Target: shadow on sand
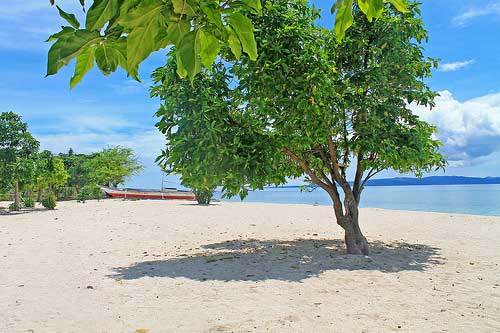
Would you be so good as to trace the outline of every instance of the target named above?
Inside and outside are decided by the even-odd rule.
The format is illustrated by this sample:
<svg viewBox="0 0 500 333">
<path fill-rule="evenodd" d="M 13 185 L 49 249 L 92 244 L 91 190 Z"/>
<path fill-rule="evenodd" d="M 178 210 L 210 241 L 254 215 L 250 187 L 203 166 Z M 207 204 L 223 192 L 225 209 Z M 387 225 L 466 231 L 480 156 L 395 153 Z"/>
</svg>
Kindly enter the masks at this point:
<svg viewBox="0 0 500 333">
<path fill-rule="evenodd" d="M 19 211 L 11 211 L 6 207 L 0 207 L 0 216 L 13 216 L 30 213 L 34 212 L 45 211 L 49 211 L 45 208 L 24 208 Z"/>
<path fill-rule="evenodd" d="M 370 242 L 371 256 L 352 256 L 344 254 L 343 241 L 337 240 L 315 239 L 299 239 L 291 241 L 246 239 L 248 240 L 235 240 L 201 246 L 206 252 L 181 256 L 164 260 L 148 261 L 139 262 L 127 267 L 115 268 L 111 278 L 130 280 L 146 277 L 168 277 L 172 278 L 181 277 L 201 281 L 211 280 L 232 281 L 257 281 L 268 280 L 299 281 L 332 270 L 377 270 L 383 272 L 416 271 L 423 271 L 431 266 L 444 263 L 444 259 L 439 256 L 439 249 L 421 244 L 410 244 L 402 242 L 384 243 L 378 241 Z"/>
</svg>

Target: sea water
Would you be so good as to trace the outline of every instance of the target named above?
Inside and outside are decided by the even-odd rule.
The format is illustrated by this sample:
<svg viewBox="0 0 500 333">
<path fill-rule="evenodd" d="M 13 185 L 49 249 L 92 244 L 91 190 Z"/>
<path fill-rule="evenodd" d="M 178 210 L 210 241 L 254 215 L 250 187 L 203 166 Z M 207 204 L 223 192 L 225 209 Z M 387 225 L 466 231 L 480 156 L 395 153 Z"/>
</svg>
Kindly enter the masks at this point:
<svg viewBox="0 0 500 333">
<path fill-rule="evenodd" d="M 367 187 L 363 190 L 360 206 L 364 207 L 403 210 L 439 212 L 500 216 L 500 184 L 493 185 L 429 185 L 407 186 L 373 186 Z M 311 191 L 301 191 L 298 187 L 288 188 L 281 187 L 279 188 L 268 188 L 257 191 L 250 191 L 244 201 L 289 204 L 304 204 L 331 205 L 331 199 L 321 188 Z M 238 196 L 230 199 L 222 199 L 229 201 L 240 201 Z"/>
</svg>

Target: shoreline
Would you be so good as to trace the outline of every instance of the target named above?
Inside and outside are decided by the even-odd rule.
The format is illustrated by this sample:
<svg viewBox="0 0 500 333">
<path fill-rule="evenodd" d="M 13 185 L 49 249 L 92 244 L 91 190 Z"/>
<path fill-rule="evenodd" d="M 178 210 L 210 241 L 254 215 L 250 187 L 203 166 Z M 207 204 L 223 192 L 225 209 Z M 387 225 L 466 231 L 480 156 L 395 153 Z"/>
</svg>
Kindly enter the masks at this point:
<svg viewBox="0 0 500 333">
<path fill-rule="evenodd" d="M 392 212 L 426 214 L 426 213 L 435 214 L 441 214 L 453 217 L 454 216 L 474 217 L 495 218 L 500 222 L 500 215 L 495 215 L 473 214 L 453 212 L 417 210 L 411 210 L 395 209 L 376 207 L 359 207 L 360 212 L 367 210 L 378 210 Z M 255 201 L 236 201 L 220 200 L 218 199 L 211 202 L 209 206 L 214 206 L 221 203 L 238 204 L 272 205 L 285 206 L 300 206 L 311 207 L 309 206 L 318 207 L 331 207 L 327 204 L 293 203 L 267 202 Z M 111 200 L 118 201 L 144 201 L 167 202 L 184 202 L 191 203 L 196 206 L 199 206 L 195 201 L 183 200 L 178 200 L 174 199 L 170 200 L 140 199 L 105 198 L 100 200 L 88 200 L 88 202 L 94 202 Z M 7 208 L 11 201 L 0 201 L 0 216 L 2 215 L 17 214 L 14 212 L 9 212 Z M 20 211 L 24 212 L 37 212 L 48 211 L 37 202 L 36 209 L 24 208 Z M 59 200 L 58 203 L 71 202 L 79 204 L 83 204 L 74 199 L 69 200 Z M 55 210 L 57 212 L 57 206 Z"/>
</svg>

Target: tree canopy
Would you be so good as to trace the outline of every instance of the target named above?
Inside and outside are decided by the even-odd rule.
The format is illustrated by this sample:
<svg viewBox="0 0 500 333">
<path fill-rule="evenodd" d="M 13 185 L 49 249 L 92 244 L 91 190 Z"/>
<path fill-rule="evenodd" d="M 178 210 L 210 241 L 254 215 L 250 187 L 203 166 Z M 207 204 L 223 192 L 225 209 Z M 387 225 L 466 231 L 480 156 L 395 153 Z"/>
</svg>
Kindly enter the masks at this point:
<svg viewBox="0 0 500 333">
<path fill-rule="evenodd" d="M 37 157 L 36 162 L 36 168 L 35 183 L 34 185 L 39 192 L 39 196 L 41 199 L 42 191 L 48 189 L 54 191 L 63 187 L 68 183 L 69 175 L 65 167 L 62 159 L 53 155 L 53 153 L 47 150 L 43 150 Z"/>
<path fill-rule="evenodd" d="M 20 202 L 19 195 L 19 185 L 28 182 L 32 177 L 34 173 L 34 161 L 39 148 L 39 143 L 28 131 L 27 124 L 22 122 L 22 118 L 18 115 L 12 112 L 4 112 L 0 114 L 0 187 L 4 191 L 10 190 L 15 186 L 15 209 L 18 210 Z"/>
<path fill-rule="evenodd" d="M 126 178 L 133 176 L 143 169 L 134 153 L 132 149 L 116 146 L 118 147 L 106 148 L 101 151 L 90 156 L 85 162 L 83 167 L 88 173 L 88 179 L 93 183 L 100 185 L 106 185 L 117 186 L 125 182 Z"/>
<path fill-rule="evenodd" d="M 162 155 L 169 169 L 192 181 L 194 175 L 213 172 L 215 185 L 222 185 L 226 195 L 245 195 L 248 188 L 260 188 L 267 184 L 281 184 L 291 177 L 306 176 L 308 180 L 327 192 L 332 200 L 337 222 L 346 231 L 346 242 L 349 253 L 368 253 L 367 243 L 358 225 L 358 205 L 366 181 L 382 170 L 388 169 L 420 175 L 424 172 L 444 166 L 445 162 L 438 150 L 440 143 L 433 138 L 434 127 L 420 120 L 409 108 L 409 103 L 432 105 L 435 94 L 422 80 L 430 74 L 435 61 L 424 57 L 421 44 L 427 37 L 417 4 L 411 4 L 407 13 L 401 13 L 388 4 L 384 8 L 385 13 L 376 22 L 370 22 L 358 7 L 354 11 L 354 21 L 340 44 L 334 32 L 315 26 L 319 13 L 303 1 L 278 1 L 264 1 L 262 15 L 251 17 L 257 29 L 255 36 L 260 53 L 256 62 L 244 55 L 239 61 L 213 66 L 212 70 L 205 70 L 193 85 L 175 79 L 173 59 L 169 58 L 166 67 L 157 71 L 154 77 L 158 85 L 151 91 L 162 98 L 163 104 L 158 113 L 160 120 L 157 126 L 166 134 L 169 145 Z M 348 170 L 352 170 L 354 181 L 350 182 Z M 213 93 L 202 95 L 203 88 Z M 227 91 L 224 95 L 212 91 Z"/>
<path fill-rule="evenodd" d="M 71 88 L 78 84 L 89 71 L 96 65 L 105 76 L 121 67 L 134 79 L 138 80 L 138 66 L 153 52 L 171 46 L 175 46 L 177 72 L 182 78 L 187 76 L 192 80 L 202 67 L 210 68 L 220 51 L 226 46 L 237 60 L 244 53 L 252 60 L 257 59 L 257 47 L 254 35 L 254 25 L 250 17 L 261 12 L 262 6 L 259 0 L 96 0 L 91 1 L 79 0 L 84 10 L 88 6 L 83 26 L 74 14 L 66 12 L 57 5 L 58 14 L 68 23 L 47 39 L 54 42 L 48 53 L 47 75 L 55 74 L 72 60 L 76 59 L 75 71 L 70 83 Z M 403 13 L 408 11 L 405 0 L 335 0 L 331 11 L 336 13 L 335 30 L 339 39 L 343 38 L 346 30 L 352 25 L 353 20 L 352 9 L 358 6 L 370 22 L 384 13 L 384 3 L 388 2 Z M 49 0 L 54 6 L 55 0 Z"/>
</svg>

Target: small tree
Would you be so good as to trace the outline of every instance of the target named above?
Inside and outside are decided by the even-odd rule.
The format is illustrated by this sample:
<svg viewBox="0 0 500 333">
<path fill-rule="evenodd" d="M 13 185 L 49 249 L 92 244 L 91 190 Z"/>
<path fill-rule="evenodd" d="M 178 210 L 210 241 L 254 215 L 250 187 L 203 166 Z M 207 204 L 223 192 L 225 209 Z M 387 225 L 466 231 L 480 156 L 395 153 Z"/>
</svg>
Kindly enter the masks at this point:
<svg viewBox="0 0 500 333">
<path fill-rule="evenodd" d="M 200 204 L 209 204 L 216 186 L 221 185 L 227 172 L 227 160 L 231 158 L 233 141 L 235 134 L 227 124 L 227 114 L 231 113 L 233 104 L 231 90 L 228 83 L 229 76 L 223 64 L 219 63 L 215 64 L 212 71 L 205 70 L 200 74 L 201 80 L 195 80 L 191 86 L 189 81 L 179 78 L 176 71 L 175 51 L 171 51 L 167 66 L 155 70 L 153 78 L 157 85 L 151 89 L 151 96 L 160 97 L 164 102 L 156 114 L 159 119 L 157 126 L 169 143 L 163 153 L 157 160 L 162 166 L 165 172 L 170 173 L 181 174 L 181 185 L 192 188 Z"/>
<path fill-rule="evenodd" d="M 48 189 L 50 193 L 54 193 L 68 182 L 69 175 L 64 166 L 64 163 L 62 159 L 53 155 L 50 151 L 45 150 L 39 154 L 36 163 L 36 187 L 38 190 L 38 202 L 42 199 L 43 190 Z"/>
<path fill-rule="evenodd" d="M 0 114 L 0 187 L 4 190 L 14 189 L 14 210 L 20 210 L 20 186 L 27 183 L 31 182 L 34 174 L 34 160 L 39 148 L 39 144 L 27 130 L 27 124 L 23 122 L 20 116 L 12 112 L 5 112 Z"/>
<path fill-rule="evenodd" d="M 143 169 L 134 153 L 132 149 L 120 147 L 107 148 L 100 152 L 92 155 L 90 157 L 84 164 L 84 169 L 88 170 L 88 174 L 89 184 L 93 183 L 101 185 L 106 185 L 117 186 L 125 182 L 125 179 L 134 175 Z"/>
<path fill-rule="evenodd" d="M 90 155 L 82 154 L 75 154 L 72 148 L 70 148 L 67 154 L 59 154 L 59 158 L 61 158 L 68 173 L 69 177 L 67 182 L 67 186 L 71 189 L 71 192 L 76 192 L 77 195 L 83 186 L 90 183 L 89 176 L 89 171 L 86 166 L 88 165 L 87 161 L 92 157 Z"/>
<path fill-rule="evenodd" d="M 201 134 L 209 143 L 226 142 L 213 158 L 204 161 L 222 161 L 209 170 L 215 170 L 216 179 L 220 176 L 225 194 L 246 196 L 246 187 L 259 188 L 268 183 L 284 183 L 288 177 L 306 176 L 308 180 L 326 191 L 331 198 L 337 222 L 344 230 L 347 252 L 353 254 L 369 254 L 368 244 L 360 229 L 358 208 L 365 182 L 382 170 L 390 168 L 402 172 L 411 172 L 419 176 L 426 171 L 444 166 L 445 161 L 438 151 L 440 143 L 432 138 L 435 128 L 420 120 L 408 107 L 408 103 L 431 105 L 436 94 L 424 84 L 423 78 L 430 76 L 434 61 L 423 57 L 421 44 L 427 37 L 417 4 L 411 4 L 409 13 L 401 13 L 388 4 L 382 9 L 386 12 L 375 23 L 369 23 L 359 9 L 355 9 L 354 23 L 342 43 L 338 44 L 335 34 L 314 25 L 319 13 L 302 1 L 263 1 L 263 15 L 254 19 L 260 56 L 255 62 L 244 56 L 231 67 L 234 76 L 227 79 L 233 86 L 230 98 L 225 97 L 219 102 L 230 101 L 230 113 L 224 108 L 214 109 L 206 120 L 219 119 Z M 176 154 L 176 145 L 190 140 L 188 134 L 191 115 L 181 108 L 173 108 L 168 115 L 160 121 L 159 127 L 175 131 L 176 136 L 164 153 L 167 160 Z M 201 85 L 212 86 L 212 77 L 220 77 L 221 68 L 215 67 L 207 76 L 199 79 Z M 192 157 L 208 149 L 202 145 L 193 144 Z M 182 87 L 186 100 L 195 85 Z M 173 163 L 188 164 L 192 161 L 173 158 Z M 354 182 L 349 182 L 349 169 L 353 172 Z M 161 97 L 168 103 L 169 93 Z"/>
</svg>

